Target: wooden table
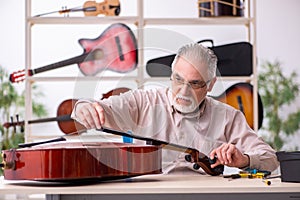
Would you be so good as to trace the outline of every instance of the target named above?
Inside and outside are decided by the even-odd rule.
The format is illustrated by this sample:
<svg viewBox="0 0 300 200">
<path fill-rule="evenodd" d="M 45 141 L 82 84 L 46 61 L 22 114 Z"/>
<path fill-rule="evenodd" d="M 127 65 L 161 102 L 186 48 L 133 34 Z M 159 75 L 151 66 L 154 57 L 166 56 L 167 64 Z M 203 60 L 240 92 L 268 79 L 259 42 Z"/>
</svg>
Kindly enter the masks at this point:
<svg viewBox="0 0 300 200">
<path fill-rule="evenodd" d="M 0 194 L 46 194 L 46 200 L 75 200 L 80 199 L 91 200 L 106 199 L 113 200 L 117 199 L 146 200 L 154 199 L 165 200 L 178 199 L 182 200 L 207 199 L 211 200 L 218 199 L 240 199 L 244 200 L 251 199 L 270 199 L 274 200 L 281 199 L 300 199 L 300 183 L 291 183 L 283 182 L 278 178 L 274 179 L 270 179 L 272 185 L 267 185 L 260 179 L 249 179 L 245 178 L 237 179 L 228 179 L 221 177 L 214 177 L 207 175 L 164 175 L 146 175 L 122 180 L 99 182 L 90 184 L 74 185 L 57 184 L 51 183 L 28 181 L 12 181 L 2 180 L 0 187 Z"/>
</svg>

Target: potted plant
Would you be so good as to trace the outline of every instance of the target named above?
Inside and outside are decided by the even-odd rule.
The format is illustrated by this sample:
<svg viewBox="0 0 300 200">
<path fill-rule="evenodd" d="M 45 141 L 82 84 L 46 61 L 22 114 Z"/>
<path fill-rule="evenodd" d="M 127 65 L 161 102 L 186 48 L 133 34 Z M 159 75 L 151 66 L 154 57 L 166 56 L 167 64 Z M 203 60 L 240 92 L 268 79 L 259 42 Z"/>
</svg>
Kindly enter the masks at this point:
<svg viewBox="0 0 300 200">
<path fill-rule="evenodd" d="M 264 108 L 264 118 L 266 123 L 264 123 L 262 129 L 268 132 L 269 136 L 266 140 L 276 151 L 281 150 L 285 142 L 285 138 L 296 133 L 296 132 L 300 127 L 300 108 L 296 108 L 292 111 L 283 113 L 286 105 L 287 106 L 294 102 L 296 98 L 299 94 L 299 84 L 297 84 L 297 76 L 296 72 L 292 72 L 288 77 L 282 73 L 281 64 L 278 60 L 273 63 L 269 62 L 265 62 L 261 67 L 258 77 L 258 89 L 261 96 Z"/>
</svg>

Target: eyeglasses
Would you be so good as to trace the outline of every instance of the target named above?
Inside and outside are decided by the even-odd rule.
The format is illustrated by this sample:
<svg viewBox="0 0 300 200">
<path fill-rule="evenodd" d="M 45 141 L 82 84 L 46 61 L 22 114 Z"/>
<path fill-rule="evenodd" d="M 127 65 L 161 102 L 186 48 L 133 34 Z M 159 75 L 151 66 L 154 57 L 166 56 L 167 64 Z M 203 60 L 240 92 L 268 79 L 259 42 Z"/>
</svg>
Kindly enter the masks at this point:
<svg viewBox="0 0 300 200">
<path fill-rule="evenodd" d="M 191 88 L 196 89 L 204 88 L 210 81 L 211 80 L 205 81 L 207 82 L 200 80 L 195 80 L 188 82 L 187 82 L 181 77 L 177 74 L 172 74 L 170 80 L 174 82 L 177 85 L 182 85 L 186 84 L 191 87 Z"/>
</svg>

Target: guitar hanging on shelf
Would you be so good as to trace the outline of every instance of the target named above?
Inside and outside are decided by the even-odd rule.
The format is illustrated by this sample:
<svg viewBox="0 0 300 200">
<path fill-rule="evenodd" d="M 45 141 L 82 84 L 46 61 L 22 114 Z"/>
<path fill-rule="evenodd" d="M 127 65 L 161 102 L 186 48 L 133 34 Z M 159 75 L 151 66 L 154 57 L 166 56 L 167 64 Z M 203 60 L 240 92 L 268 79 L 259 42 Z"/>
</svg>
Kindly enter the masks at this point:
<svg viewBox="0 0 300 200">
<path fill-rule="evenodd" d="M 129 27 L 124 24 L 120 23 L 115 23 L 108 27 L 98 38 L 92 39 L 80 39 L 79 41 L 80 45 L 84 48 L 84 52 L 81 55 L 68 59 L 41 67 L 35 69 L 23 70 L 11 73 L 9 78 L 12 83 L 19 82 L 23 81 L 27 72 L 28 76 L 32 76 L 36 74 L 73 64 L 78 64 L 80 71 L 86 76 L 93 76 L 100 72 L 104 70 L 108 70 L 115 71 L 121 73 L 125 73 L 133 70 L 136 68 L 138 55 L 137 54 L 137 42 L 135 37 L 133 33 Z"/>
<path fill-rule="evenodd" d="M 217 100 L 227 104 L 239 110 L 244 114 L 249 126 L 253 129 L 254 127 L 254 114 L 253 93 L 253 87 L 250 83 L 244 82 L 239 82 L 227 88 L 225 92 L 218 96 L 210 96 L 213 98 Z M 261 128 L 263 120 L 263 105 L 259 94 L 257 92 L 258 98 L 257 102 L 258 108 L 258 128 Z"/>
</svg>

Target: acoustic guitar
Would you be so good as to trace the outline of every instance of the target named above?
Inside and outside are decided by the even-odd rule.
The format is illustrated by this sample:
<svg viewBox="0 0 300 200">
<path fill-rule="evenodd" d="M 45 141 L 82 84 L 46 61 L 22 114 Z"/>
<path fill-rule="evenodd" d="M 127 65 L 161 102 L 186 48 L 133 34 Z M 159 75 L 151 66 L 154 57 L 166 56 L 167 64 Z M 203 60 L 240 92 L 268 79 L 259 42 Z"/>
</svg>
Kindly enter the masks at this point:
<svg viewBox="0 0 300 200">
<path fill-rule="evenodd" d="M 118 72 L 123 73 L 131 71 L 135 69 L 137 65 L 138 61 L 137 48 L 137 42 L 135 37 L 133 33 L 129 27 L 124 24 L 120 23 L 116 23 L 108 27 L 98 38 L 92 39 L 80 39 L 79 41 L 80 45 L 84 48 L 83 54 L 72 58 L 48 65 L 34 69 L 30 69 L 27 71 L 23 70 L 11 73 L 9 78 L 12 83 L 19 82 L 24 80 L 26 72 L 28 73 L 28 76 L 32 76 L 36 74 L 74 64 L 78 64 L 80 71 L 86 76 L 93 76 L 100 72 L 104 70 L 109 70 Z"/>
<path fill-rule="evenodd" d="M 253 130 L 254 126 L 254 115 L 253 94 L 253 86 L 249 83 L 244 82 L 240 82 L 233 85 L 228 88 L 225 92 L 218 96 L 210 96 L 215 99 L 227 104 L 239 110 L 244 114 L 247 121 L 249 125 Z M 258 128 L 260 128 L 262 124 L 263 120 L 263 105 L 259 94 L 257 94 L 258 96 Z"/>
</svg>

